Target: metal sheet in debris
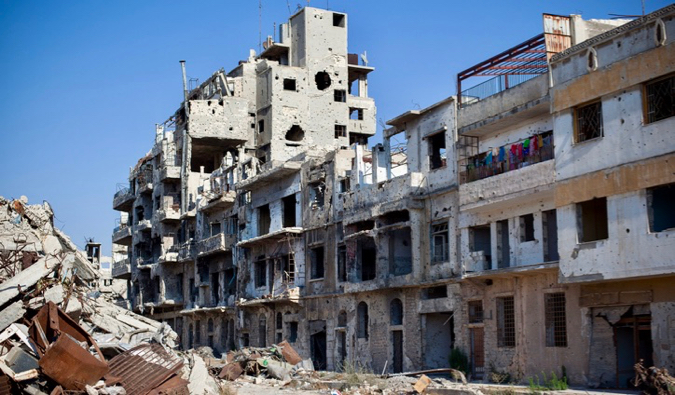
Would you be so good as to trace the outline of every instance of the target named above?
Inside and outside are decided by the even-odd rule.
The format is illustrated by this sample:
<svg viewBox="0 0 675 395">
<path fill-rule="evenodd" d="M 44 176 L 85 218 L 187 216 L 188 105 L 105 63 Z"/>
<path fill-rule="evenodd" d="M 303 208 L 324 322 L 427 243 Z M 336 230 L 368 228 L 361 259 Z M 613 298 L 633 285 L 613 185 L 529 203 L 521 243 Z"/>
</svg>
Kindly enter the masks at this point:
<svg viewBox="0 0 675 395">
<path fill-rule="evenodd" d="M 45 374 L 51 378 L 67 390 L 85 390 L 85 385 L 92 385 L 96 384 L 98 380 L 104 376 L 108 370 L 107 364 L 92 355 L 70 336 L 64 333 L 53 343 L 47 348 L 43 357 L 39 360 L 39 364 Z"/>
<path fill-rule="evenodd" d="M 105 379 L 117 381 L 122 384 L 126 391 L 127 395 L 142 395 L 146 394 L 167 380 L 170 376 L 179 371 L 183 365 L 183 360 L 175 354 L 167 352 L 161 345 L 155 344 L 141 344 L 115 357 L 109 361 L 110 370 Z"/>
</svg>

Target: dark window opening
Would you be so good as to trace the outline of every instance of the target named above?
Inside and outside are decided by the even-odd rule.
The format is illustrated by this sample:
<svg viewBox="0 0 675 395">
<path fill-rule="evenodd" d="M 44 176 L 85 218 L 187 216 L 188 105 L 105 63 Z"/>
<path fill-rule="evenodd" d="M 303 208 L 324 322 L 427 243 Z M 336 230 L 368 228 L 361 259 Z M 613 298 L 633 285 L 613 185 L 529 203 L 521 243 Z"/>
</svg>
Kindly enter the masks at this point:
<svg viewBox="0 0 675 395">
<path fill-rule="evenodd" d="M 534 229 L 534 218 L 533 214 L 527 214 L 520 217 L 520 234 L 521 242 L 533 241 L 535 240 Z"/>
<path fill-rule="evenodd" d="M 577 217 L 580 242 L 589 242 L 608 238 L 607 200 L 603 197 L 594 199 L 577 204 Z"/>
<path fill-rule="evenodd" d="M 347 281 L 347 276 L 346 263 L 347 259 L 346 246 L 340 245 L 337 251 L 337 263 L 338 281 L 342 282 Z"/>
<path fill-rule="evenodd" d="M 390 225 L 402 222 L 406 222 L 410 220 L 409 210 L 401 210 L 397 211 L 389 212 L 379 217 L 380 222 L 384 225 Z"/>
<path fill-rule="evenodd" d="M 288 341 L 291 343 L 295 343 L 297 339 L 298 331 L 298 322 L 290 322 L 289 325 L 289 336 Z"/>
<path fill-rule="evenodd" d="M 276 315 L 276 328 L 277 330 L 281 330 L 283 326 L 283 316 L 281 312 L 278 312 Z"/>
<path fill-rule="evenodd" d="M 387 232 L 389 251 L 389 267 L 390 273 L 397 276 L 400 275 L 405 275 L 412 272 L 412 242 L 411 229 L 408 227 Z"/>
<path fill-rule="evenodd" d="M 271 224 L 270 208 L 268 204 L 260 206 L 258 210 L 258 235 L 264 235 L 269 233 Z"/>
<path fill-rule="evenodd" d="M 368 136 L 364 134 L 362 134 L 351 132 L 349 135 L 349 144 L 352 145 L 354 144 L 366 146 L 368 143 Z"/>
<path fill-rule="evenodd" d="M 267 264 L 266 260 L 259 260 L 254 263 L 255 277 L 255 283 L 256 287 L 265 287 L 267 280 L 266 274 L 267 276 Z"/>
<path fill-rule="evenodd" d="M 334 101 L 337 102 L 346 102 L 346 91 L 344 90 L 334 90 Z"/>
<path fill-rule="evenodd" d="M 338 27 L 345 27 L 345 14 L 333 13 L 333 26 Z"/>
<path fill-rule="evenodd" d="M 338 322 L 337 326 L 343 328 L 347 326 L 347 315 L 346 311 L 342 310 L 339 313 L 338 318 Z"/>
<path fill-rule="evenodd" d="M 375 224 L 373 220 L 365 220 L 363 221 L 357 222 L 351 225 L 354 229 L 355 232 L 365 231 L 367 230 L 371 230 L 374 228 Z"/>
<path fill-rule="evenodd" d="M 391 301 L 390 306 L 390 325 L 403 325 L 403 306 L 401 300 L 396 298 Z"/>
<path fill-rule="evenodd" d="M 259 319 L 259 323 L 258 332 L 259 336 L 258 343 L 259 347 L 266 347 L 267 329 L 266 322 L 266 318 L 261 314 Z"/>
<path fill-rule="evenodd" d="M 289 141 L 298 142 L 302 141 L 304 139 L 305 133 L 303 129 L 298 125 L 293 125 L 287 132 L 285 136 L 285 139 Z"/>
<path fill-rule="evenodd" d="M 510 237 L 508 225 L 508 219 L 504 220 L 501 220 L 496 223 L 497 231 L 497 238 L 498 268 L 508 268 L 510 265 Z"/>
<path fill-rule="evenodd" d="M 339 181 L 339 189 L 340 193 L 345 193 L 350 191 L 350 179 L 348 178 L 341 178 Z"/>
<path fill-rule="evenodd" d="M 318 279 L 324 277 L 324 247 L 323 246 L 319 247 L 313 248 L 310 251 L 311 273 L 311 279 Z"/>
<path fill-rule="evenodd" d="M 334 132 L 335 138 L 346 137 L 347 137 L 347 129 L 345 125 L 338 125 L 336 124 L 334 130 L 335 128 L 335 134 Z"/>
<path fill-rule="evenodd" d="M 546 262 L 559 260 L 558 245 L 557 218 L 556 210 L 554 209 L 542 212 L 543 237 L 544 239 L 544 259 Z"/>
<path fill-rule="evenodd" d="M 426 299 L 433 299 L 446 298 L 447 296 L 447 286 L 443 285 L 439 286 L 424 288 L 423 291 L 423 298 Z"/>
<path fill-rule="evenodd" d="M 323 71 L 320 72 L 316 73 L 315 77 L 315 81 L 316 85 L 319 90 L 324 90 L 331 86 L 331 80 L 330 76 L 327 72 Z"/>
<path fill-rule="evenodd" d="M 469 323 L 483 323 L 483 306 L 482 301 L 478 300 L 479 301 L 472 301 L 468 302 L 468 309 Z"/>
<path fill-rule="evenodd" d="M 221 223 L 219 222 L 214 222 L 210 224 L 210 235 L 213 236 L 214 236 L 221 233 Z"/>
<path fill-rule="evenodd" d="M 372 238 L 367 238 L 367 240 L 359 243 L 360 252 L 361 276 L 361 281 L 367 281 L 372 280 L 376 278 L 376 264 L 377 252 L 375 244 Z"/>
<path fill-rule="evenodd" d="M 603 130 L 602 109 L 601 100 L 587 105 L 579 107 L 575 109 L 576 135 L 576 142 L 578 143 L 589 140 L 602 137 L 603 135 Z"/>
<path fill-rule="evenodd" d="M 545 316 L 546 338 L 546 347 L 567 347 L 566 324 L 566 313 L 565 308 L 566 302 L 564 292 L 552 293 L 545 294 Z"/>
<path fill-rule="evenodd" d="M 675 228 L 675 208 L 673 204 L 675 201 L 675 183 L 672 184 L 662 185 L 647 190 L 647 202 L 650 232 L 661 232 L 665 230 Z"/>
<path fill-rule="evenodd" d="M 675 75 L 672 75 L 667 78 L 648 83 L 645 87 L 647 119 L 647 124 L 671 117 L 675 115 Z"/>
<path fill-rule="evenodd" d="M 310 199 L 310 204 L 312 209 L 319 209 L 324 207 L 324 203 L 325 197 L 324 195 L 325 191 L 325 185 L 322 183 L 314 183 L 308 185 L 309 189 Z"/>
<path fill-rule="evenodd" d="M 363 120 L 364 113 L 364 109 L 358 108 L 350 108 L 350 119 L 353 120 Z"/>
<path fill-rule="evenodd" d="M 292 91 L 296 91 L 296 81 L 295 79 L 285 78 L 283 81 L 283 89 L 286 90 Z"/>
<path fill-rule="evenodd" d="M 432 225 L 432 234 L 431 238 L 432 250 L 432 263 L 437 263 L 446 262 L 449 260 L 448 241 L 449 236 L 448 229 L 448 222 L 443 222 Z"/>
<path fill-rule="evenodd" d="M 497 298 L 497 329 L 498 347 L 515 347 L 515 321 L 514 298 L 512 297 L 501 297 Z"/>
<path fill-rule="evenodd" d="M 210 285 L 211 289 L 211 305 L 214 306 L 218 304 L 220 292 L 219 276 L 218 273 L 214 273 L 211 277 L 211 281 Z"/>
<path fill-rule="evenodd" d="M 195 339 L 196 345 L 201 345 L 201 321 L 199 320 L 196 321 L 195 330 Z"/>
<path fill-rule="evenodd" d="M 244 347 L 249 347 L 250 345 L 250 337 L 249 333 L 243 333 L 242 336 L 242 342 Z"/>
<path fill-rule="evenodd" d="M 296 227 L 296 199 L 295 194 L 286 197 L 282 199 L 283 209 L 283 227 Z"/>
<path fill-rule="evenodd" d="M 446 151 L 445 132 L 441 132 L 429 137 L 428 139 L 429 149 L 429 161 L 431 170 L 440 168 L 446 166 L 447 160 Z"/>
<path fill-rule="evenodd" d="M 470 251 L 475 252 L 482 252 L 485 259 L 483 270 L 491 270 L 491 234 L 490 225 L 473 226 L 469 228 L 470 244 Z"/>
<path fill-rule="evenodd" d="M 259 120 L 258 123 L 258 133 L 263 133 L 265 131 L 265 127 L 264 120 Z"/>
<path fill-rule="evenodd" d="M 368 306 L 365 302 L 360 302 L 357 307 L 357 315 L 358 319 L 357 332 L 357 337 L 360 338 L 368 339 Z"/>
</svg>

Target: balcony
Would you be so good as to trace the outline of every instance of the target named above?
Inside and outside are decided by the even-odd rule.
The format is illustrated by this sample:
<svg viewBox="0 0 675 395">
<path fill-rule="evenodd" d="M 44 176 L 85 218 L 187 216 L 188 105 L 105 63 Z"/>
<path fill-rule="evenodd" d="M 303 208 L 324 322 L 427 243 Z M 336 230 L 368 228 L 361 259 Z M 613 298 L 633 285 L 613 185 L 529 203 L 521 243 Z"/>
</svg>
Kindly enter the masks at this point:
<svg viewBox="0 0 675 395">
<path fill-rule="evenodd" d="M 200 205 L 199 210 L 206 213 L 218 210 L 224 210 L 233 206 L 236 199 L 236 195 L 235 191 L 231 190 L 224 192 L 218 192 L 214 193 L 212 192 L 208 194 L 206 199 L 208 199 L 204 205 Z"/>
<path fill-rule="evenodd" d="M 129 246 L 132 241 L 132 234 L 131 227 L 125 224 L 122 224 L 114 229 L 112 237 L 112 242 L 116 244 L 124 245 Z"/>
<path fill-rule="evenodd" d="M 303 233 L 303 228 L 299 227 L 287 227 L 259 236 L 248 239 L 237 243 L 237 246 L 246 247 L 250 247 L 254 245 L 263 244 L 274 241 L 274 242 L 282 240 L 286 238 L 292 238 Z"/>
<path fill-rule="evenodd" d="M 131 192 L 129 188 L 122 188 L 115 193 L 113 201 L 113 208 L 114 210 L 127 212 L 131 211 L 135 197 L 133 193 Z"/>
<path fill-rule="evenodd" d="M 195 259 L 197 249 L 194 242 L 190 241 L 184 243 L 179 246 L 178 255 L 178 262 L 183 262 L 193 260 Z"/>
<path fill-rule="evenodd" d="M 232 246 L 236 243 L 236 235 L 227 235 L 223 233 L 220 233 L 215 235 L 208 238 L 202 240 L 198 242 L 197 247 L 198 255 L 199 257 L 206 256 L 213 254 L 220 253 L 230 250 Z"/>
<path fill-rule="evenodd" d="M 170 263 L 174 263 L 178 262 L 179 254 L 179 250 L 178 246 L 172 246 L 166 251 L 158 258 L 158 263 L 166 264 Z"/>
<path fill-rule="evenodd" d="M 180 205 L 174 205 L 172 206 L 167 206 L 163 208 L 156 211 L 156 217 L 159 222 L 174 222 L 180 220 Z"/>
<path fill-rule="evenodd" d="M 112 267 L 112 277 L 119 279 L 131 279 L 131 268 L 130 261 L 128 258 L 120 261 L 113 262 Z"/>
<path fill-rule="evenodd" d="M 151 230 L 152 226 L 152 222 L 148 219 L 144 219 L 139 221 L 138 221 L 135 226 L 135 231 L 138 232 L 147 231 Z"/>
<path fill-rule="evenodd" d="M 168 181 L 174 181 L 180 179 L 180 172 L 181 168 L 178 166 L 167 166 L 160 167 L 159 174 L 159 179 L 161 182 Z"/>
<path fill-rule="evenodd" d="M 277 180 L 300 171 L 302 163 L 301 161 L 295 161 L 291 160 L 283 162 L 279 161 L 271 161 L 264 164 L 258 168 L 255 157 L 253 158 L 249 165 L 253 171 L 253 175 L 249 175 L 248 178 L 239 181 L 237 185 L 237 190 L 249 190 L 258 188 L 271 180 Z"/>
<path fill-rule="evenodd" d="M 154 265 L 156 265 L 154 259 L 150 258 L 137 257 L 136 260 L 136 268 L 140 270 L 150 270 L 154 269 Z"/>
</svg>

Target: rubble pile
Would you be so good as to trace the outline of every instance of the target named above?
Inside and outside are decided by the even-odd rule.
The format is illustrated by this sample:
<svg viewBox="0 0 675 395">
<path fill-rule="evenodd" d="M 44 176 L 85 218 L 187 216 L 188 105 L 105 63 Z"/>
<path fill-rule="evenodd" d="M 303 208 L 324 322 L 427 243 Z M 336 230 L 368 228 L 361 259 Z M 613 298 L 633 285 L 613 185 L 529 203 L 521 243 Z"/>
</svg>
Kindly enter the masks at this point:
<svg viewBox="0 0 675 395">
<path fill-rule="evenodd" d="M 59 394 L 71 393 L 110 394 L 187 393 L 189 382 L 186 378 L 194 371 L 187 357 L 174 351 L 177 344 L 177 335 L 166 325 L 128 311 L 106 300 L 95 288 L 98 274 L 83 252 L 79 251 L 69 238 L 53 225 L 54 214 L 49 204 L 29 205 L 27 199 L 8 200 L 0 197 L 0 320 L 0 393 Z"/>
</svg>

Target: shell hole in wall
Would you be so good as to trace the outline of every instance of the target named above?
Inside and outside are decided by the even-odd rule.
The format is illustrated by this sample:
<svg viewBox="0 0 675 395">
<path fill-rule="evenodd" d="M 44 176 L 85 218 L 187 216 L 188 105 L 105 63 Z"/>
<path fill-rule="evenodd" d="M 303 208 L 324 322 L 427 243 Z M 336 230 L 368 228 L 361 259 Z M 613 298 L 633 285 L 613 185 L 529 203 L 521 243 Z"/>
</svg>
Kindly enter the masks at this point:
<svg viewBox="0 0 675 395">
<path fill-rule="evenodd" d="M 293 125 L 287 132 L 285 138 L 289 141 L 299 142 L 303 140 L 304 138 L 305 133 L 303 129 L 298 125 Z"/>
<path fill-rule="evenodd" d="M 324 90 L 331 86 L 331 79 L 328 73 L 324 71 L 322 71 L 315 74 L 315 81 L 316 85 L 319 90 Z"/>
</svg>

